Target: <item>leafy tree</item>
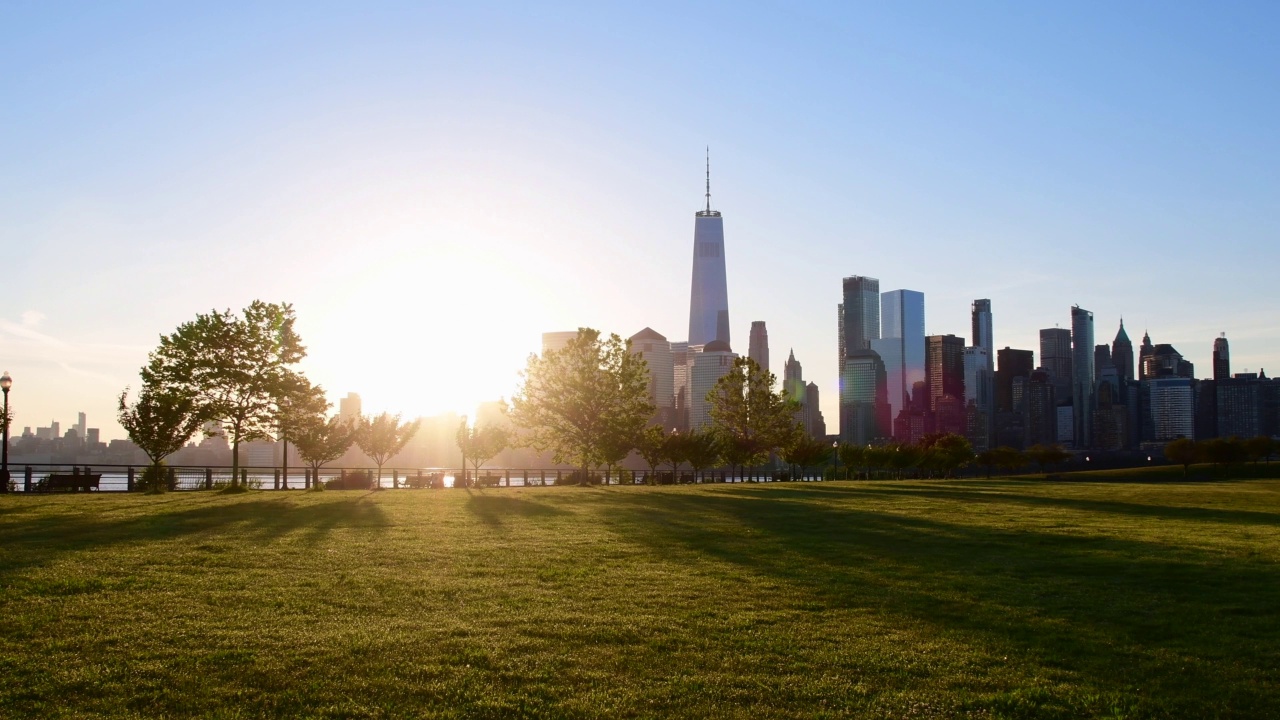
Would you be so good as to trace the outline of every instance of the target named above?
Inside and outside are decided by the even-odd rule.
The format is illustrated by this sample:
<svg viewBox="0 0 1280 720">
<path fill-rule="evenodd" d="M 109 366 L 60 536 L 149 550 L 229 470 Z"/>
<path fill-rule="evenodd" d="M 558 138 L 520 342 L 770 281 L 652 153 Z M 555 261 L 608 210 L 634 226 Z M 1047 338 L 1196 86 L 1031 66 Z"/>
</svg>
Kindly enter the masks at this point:
<svg viewBox="0 0 1280 720">
<path fill-rule="evenodd" d="M 1183 466 L 1184 478 L 1188 476 L 1189 465 L 1195 462 L 1200 458 L 1201 450 L 1195 441 L 1189 438 L 1180 438 L 1168 443 L 1164 449 L 1164 454 L 1167 459 Z"/>
<path fill-rule="evenodd" d="M 656 480 L 658 469 L 663 463 L 668 461 L 670 451 L 672 446 L 671 435 L 665 431 L 663 427 L 655 425 L 648 425 L 642 432 L 636 449 L 649 467 L 649 484 L 653 484 Z"/>
<path fill-rule="evenodd" d="M 403 449 L 416 433 L 419 427 L 419 420 L 400 424 L 400 414 L 393 415 L 385 412 L 375 417 L 362 416 L 355 432 L 355 443 L 377 466 L 378 470 L 376 487 L 380 488 L 383 466 Z"/>
<path fill-rule="evenodd" d="M 582 470 L 583 478 L 589 477 L 591 467 L 608 463 L 621 446 L 635 447 L 654 410 L 649 400 L 647 365 L 641 355 L 630 352 L 630 344 L 614 334 L 602 341 L 598 330 L 580 327 L 577 337 L 560 350 L 549 350 L 541 356 L 531 355 L 523 375 L 523 385 L 512 400 L 511 418 L 525 431 L 530 446 L 539 451 L 551 451 L 555 462 L 571 462 Z"/>
<path fill-rule="evenodd" d="M 970 443 L 967 438 L 953 433 L 929 436 L 922 441 L 929 466 L 943 473 L 944 477 L 952 477 L 955 471 L 972 461 L 974 454 Z"/>
<path fill-rule="evenodd" d="M 718 433 L 706 428 L 692 430 L 679 436 L 684 459 L 690 466 L 694 473 L 695 478 L 707 469 L 717 466 L 722 462 L 723 454 L 722 440 Z"/>
<path fill-rule="evenodd" d="M 867 447 L 862 445 L 841 443 L 837 450 L 839 461 L 846 467 L 846 478 L 850 475 L 850 471 L 856 468 L 865 468 L 867 463 Z"/>
<path fill-rule="evenodd" d="M 815 439 L 805 433 L 798 433 L 787 446 L 783 448 L 782 457 L 792 468 L 792 476 L 799 474 L 795 471 L 825 464 L 831 456 L 832 448 L 823 440 Z"/>
<path fill-rule="evenodd" d="M 788 445 L 801 430 L 795 418 L 796 405 L 784 391 L 774 392 L 775 375 L 763 370 L 752 358 L 738 357 L 729 372 L 720 378 L 707 396 L 711 416 L 716 432 L 722 437 L 725 459 L 732 465 L 742 466 L 759 464 L 772 452 Z"/>
<path fill-rule="evenodd" d="M 1038 465 L 1041 473 L 1045 473 L 1047 466 L 1060 464 L 1070 459 L 1071 455 L 1058 445 L 1048 445 L 1036 444 L 1026 450 L 1026 456 Z"/>
<path fill-rule="evenodd" d="M 455 436 L 456 443 L 462 453 L 464 460 L 472 465 L 474 477 L 478 478 L 481 467 L 508 446 L 509 440 L 507 431 L 502 427 L 496 425 L 468 426 L 465 418 L 460 424 Z"/>
<path fill-rule="evenodd" d="M 354 442 L 356 430 L 352 423 L 344 421 L 336 415 L 326 420 L 321 417 L 302 418 L 293 429 L 294 442 L 299 454 L 311 469 L 314 486 L 319 487 L 319 470 L 326 464 L 343 456 Z"/>
<path fill-rule="evenodd" d="M 996 456 L 995 461 L 996 466 L 1000 468 L 1003 473 L 1007 474 L 1012 473 L 1025 465 L 1027 461 L 1025 454 L 1017 449 L 1006 446 L 1000 446 L 995 449 Z"/>
<path fill-rule="evenodd" d="M 895 445 L 893 454 L 890 460 L 890 466 L 894 471 L 896 477 L 900 479 L 904 477 L 907 470 L 917 466 L 923 461 L 923 451 L 916 445 L 904 443 Z"/>
<path fill-rule="evenodd" d="M 1255 464 L 1260 460 L 1266 459 L 1269 464 L 1269 458 L 1276 450 L 1276 442 L 1270 437 L 1264 435 L 1260 435 L 1244 441 L 1244 447 L 1249 460 Z"/>
<path fill-rule="evenodd" d="M 667 435 L 664 444 L 664 460 L 671 466 L 673 482 L 678 482 L 680 466 L 687 461 L 690 448 L 690 436 L 674 432 Z"/>
<path fill-rule="evenodd" d="M 1199 444 L 1201 457 L 1226 471 L 1233 465 L 1244 461 L 1247 456 L 1247 449 L 1242 441 L 1237 437 L 1229 438 L 1215 438 Z"/>
<path fill-rule="evenodd" d="M 992 448 L 979 453 L 975 457 L 975 462 L 986 469 L 986 475 L 987 479 L 991 479 L 993 468 L 997 465 L 998 459 L 998 454 L 996 448 Z"/>
<path fill-rule="evenodd" d="M 325 399 L 323 389 L 310 383 L 302 374 L 292 373 L 287 378 L 281 393 L 276 402 L 276 422 L 279 438 L 282 444 L 282 465 L 283 487 L 288 490 L 288 459 L 289 441 L 304 424 L 324 423 L 324 416 L 331 404 Z"/>
<path fill-rule="evenodd" d="M 238 482 L 240 444 L 249 440 L 270 438 L 277 421 L 277 401 L 298 381 L 291 367 L 305 357 L 305 350 L 294 330 L 295 316 L 291 305 L 255 301 L 238 315 L 229 310 L 197 315 L 195 320 L 182 324 L 171 334 L 163 337 L 140 373 L 145 385 L 161 395 L 192 398 L 199 419 L 219 421 L 232 446 L 233 486 Z"/>
<path fill-rule="evenodd" d="M 147 491 L 160 491 L 163 487 L 163 462 L 165 458 L 181 449 L 199 429 L 202 422 L 193 399 L 187 396 L 162 394 L 144 385 L 135 403 L 129 404 L 127 387 L 118 398 L 118 420 L 131 439 L 151 459 L 151 470 L 145 474 Z"/>
</svg>

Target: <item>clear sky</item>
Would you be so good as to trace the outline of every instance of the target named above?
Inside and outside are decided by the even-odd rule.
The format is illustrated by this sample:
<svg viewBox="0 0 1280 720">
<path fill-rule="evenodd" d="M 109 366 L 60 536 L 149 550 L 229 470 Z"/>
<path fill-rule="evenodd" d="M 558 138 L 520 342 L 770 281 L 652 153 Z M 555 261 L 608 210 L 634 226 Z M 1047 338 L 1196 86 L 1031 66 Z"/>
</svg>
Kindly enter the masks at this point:
<svg viewBox="0 0 1280 720">
<path fill-rule="evenodd" d="M 926 294 L 927 332 L 969 335 L 969 301 L 992 298 L 996 345 L 1038 350 L 1038 328 L 1069 325 L 1072 303 L 1095 311 L 1097 341 L 1110 341 L 1122 316 L 1136 345 L 1145 328 L 1209 373 L 1212 338 L 1227 332 L 1235 370 L 1280 367 L 1278 263 L 1280 226 L 1280 5 L 1273 3 L 867 3 L 798 4 L 518 3 L 9 3 L 0 5 L 0 361 L 14 375 L 15 426 L 71 423 L 82 410 L 107 438 L 121 437 L 112 405 L 163 333 L 211 308 L 241 308 L 255 298 L 293 302 L 309 355 L 304 368 L 333 398 L 359 391 L 367 409 L 429 414 L 511 394 L 541 332 L 591 326 L 627 336 L 648 325 L 677 341 L 687 332 L 694 213 L 702 203 L 704 146 L 711 145 L 713 205 L 724 213 L 734 349 L 744 353 L 751 320 L 766 320 L 777 370 L 791 347 L 821 390 L 829 428 L 836 429 L 836 312 L 842 276 L 860 274 Z"/>
</svg>

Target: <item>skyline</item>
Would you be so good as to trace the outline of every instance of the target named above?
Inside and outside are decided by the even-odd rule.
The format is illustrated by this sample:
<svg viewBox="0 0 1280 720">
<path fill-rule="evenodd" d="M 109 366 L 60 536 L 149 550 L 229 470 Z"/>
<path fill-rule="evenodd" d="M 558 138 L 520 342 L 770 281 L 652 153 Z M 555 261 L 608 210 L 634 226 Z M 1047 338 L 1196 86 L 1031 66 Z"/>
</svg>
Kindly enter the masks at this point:
<svg viewBox="0 0 1280 720">
<path fill-rule="evenodd" d="M 0 54 L 15 71 L 0 80 L 0 244 L 6 251 L 4 308 L 0 308 L 0 366 L 14 374 L 15 427 L 66 421 L 85 410 L 108 439 L 116 437 L 114 402 L 161 336 L 200 311 L 243 306 L 256 297 L 293 302 L 310 356 L 302 367 L 333 399 L 358 391 L 371 411 L 474 413 L 475 403 L 510 395 L 524 361 L 546 331 L 591 326 L 626 337 L 647 326 L 677 342 L 689 311 L 687 212 L 699 208 L 704 144 L 717 147 L 716 209 L 724 212 L 732 337 L 747 338 L 751 321 L 766 321 L 775 354 L 793 348 L 820 389 L 829 425 L 839 416 L 831 315 L 841 277 L 861 275 L 926 293 L 925 333 L 967 336 L 973 299 L 991 298 L 995 346 L 1039 351 L 1039 329 L 1069 326 L 1072 304 L 1092 310 L 1098 339 L 1111 338 L 1120 324 L 1174 346 L 1205 376 L 1219 332 L 1231 341 L 1233 372 L 1280 364 L 1280 341 L 1268 317 L 1280 294 L 1266 275 L 1275 262 L 1277 141 L 1269 131 L 1279 52 L 1256 34 L 1275 8 L 1109 10 L 1104 23 L 1086 9 L 828 8 L 723 17 L 710 9 L 684 13 L 678 26 L 637 10 L 425 9 L 406 7 L 309 13 L 231 5 L 202 11 L 90 8 L 69 18 L 39 7 L 5 10 L 13 35 Z M 695 29 L 713 19 L 723 31 L 708 39 Z M 702 67 L 714 82 L 690 82 Z"/>
</svg>

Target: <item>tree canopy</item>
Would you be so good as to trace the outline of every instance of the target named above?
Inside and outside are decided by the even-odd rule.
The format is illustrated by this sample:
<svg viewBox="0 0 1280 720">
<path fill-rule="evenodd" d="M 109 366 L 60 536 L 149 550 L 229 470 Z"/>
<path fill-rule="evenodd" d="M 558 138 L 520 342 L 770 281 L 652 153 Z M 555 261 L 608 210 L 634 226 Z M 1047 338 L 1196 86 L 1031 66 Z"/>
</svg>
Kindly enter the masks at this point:
<svg viewBox="0 0 1280 720">
<path fill-rule="evenodd" d="M 313 482 L 319 483 L 319 469 L 328 463 L 342 457 L 354 442 L 356 429 L 352 423 L 342 420 L 339 416 L 335 415 L 327 419 L 315 416 L 301 419 L 292 428 L 292 437 L 299 454 L 312 470 Z"/>
<path fill-rule="evenodd" d="M 642 355 L 630 353 L 629 344 L 614 333 L 603 341 L 598 330 L 580 327 L 577 337 L 561 349 L 530 356 L 523 376 L 523 384 L 512 400 L 511 418 L 523 431 L 526 442 L 536 450 L 552 452 L 553 461 L 571 463 L 582 469 L 585 478 L 592 467 L 610 463 L 620 447 L 634 448 L 639 444 L 640 435 L 655 411 L 648 394 L 649 371 Z"/>
<path fill-rule="evenodd" d="M 732 464 L 742 466 L 760 464 L 771 452 L 789 445 L 801 431 L 795 416 L 796 406 L 784 391 L 774 392 L 775 375 L 763 370 L 752 358 L 738 357 L 727 374 L 721 377 L 707 396 L 714 428 L 721 436 L 726 460 Z"/>
<path fill-rule="evenodd" d="M 305 356 L 305 349 L 294 329 L 295 316 L 291 305 L 255 300 L 238 315 L 229 310 L 198 314 L 195 320 L 180 325 L 172 334 L 162 337 L 141 373 L 145 389 L 160 396 L 191 399 L 201 420 L 219 421 L 232 446 L 233 484 L 238 480 L 239 445 L 245 441 L 271 438 L 276 426 L 279 399 L 299 384 L 292 367 Z"/>
<path fill-rule="evenodd" d="M 366 455 L 378 466 L 378 487 L 380 487 L 383 466 L 403 449 L 416 433 L 420 424 L 418 420 L 401 424 L 400 416 L 384 412 L 372 418 L 366 416 L 362 417 L 355 433 L 355 442 Z"/>
<path fill-rule="evenodd" d="M 471 464 L 477 476 L 481 467 L 508 446 L 509 440 L 507 431 L 502 427 L 495 425 L 469 426 L 465 419 L 460 423 L 455 436 L 455 441 L 465 461 Z"/>
<path fill-rule="evenodd" d="M 133 442 L 150 458 L 153 466 L 159 466 L 165 458 L 181 449 L 200 428 L 202 420 L 198 414 L 194 400 L 186 396 L 160 393 L 148 387 L 144 387 L 135 402 L 129 404 L 127 387 L 118 398 L 118 420 Z"/>
</svg>

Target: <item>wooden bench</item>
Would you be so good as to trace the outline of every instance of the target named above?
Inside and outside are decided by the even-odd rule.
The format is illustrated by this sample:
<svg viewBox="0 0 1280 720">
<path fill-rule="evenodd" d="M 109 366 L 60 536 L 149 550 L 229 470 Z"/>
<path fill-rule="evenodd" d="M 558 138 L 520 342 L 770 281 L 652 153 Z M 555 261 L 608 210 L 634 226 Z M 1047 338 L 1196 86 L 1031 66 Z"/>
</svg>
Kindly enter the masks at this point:
<svg viewBox="0 0 1280 720">
<path fill-rule="evenodd" d="M 78 474 L 51 474 L 39 484 L 37 490 L 43 492 L 57 492 L 64 491 L 75 492 L 95 490 L 99 490 L 99 482 L 102 474 Z"/>
</svg>

